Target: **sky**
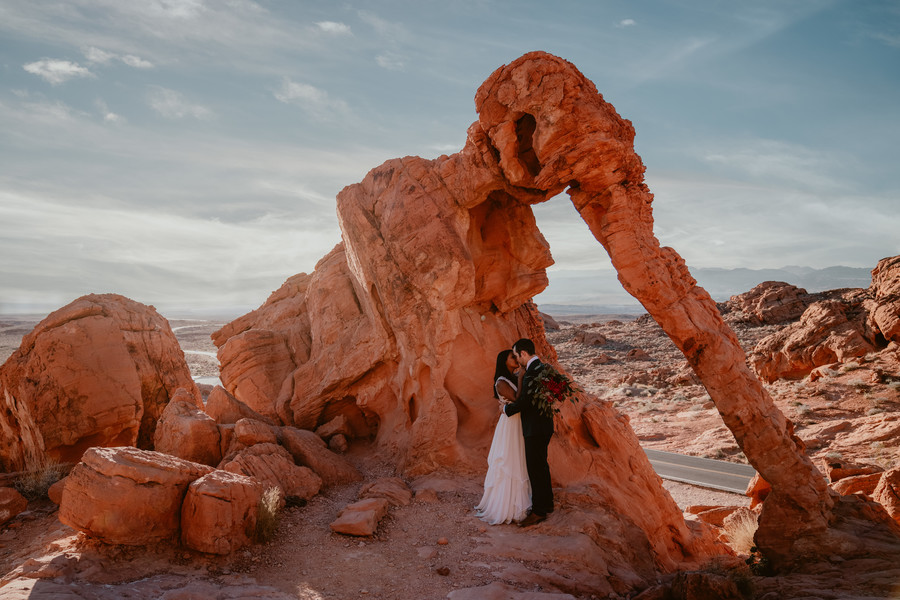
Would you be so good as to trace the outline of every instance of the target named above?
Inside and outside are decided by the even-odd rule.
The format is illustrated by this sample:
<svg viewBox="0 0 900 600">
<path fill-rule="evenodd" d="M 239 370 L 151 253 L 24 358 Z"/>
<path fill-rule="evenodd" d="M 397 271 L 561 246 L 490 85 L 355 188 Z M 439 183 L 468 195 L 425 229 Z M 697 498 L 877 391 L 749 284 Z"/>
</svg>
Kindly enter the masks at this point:
<svg viewBox="0 0 900 600">
<path fill-rule="evenodd" d="M 48 312 L 88 293 L 118 293 L 166 311 L 250 311 L 293 274 L 307 272 L 340 241 L 335 194 L 390 158 L 413 155 L 431 158 L 460 151 L 475 115 L 474 91 L 495 69 L 532 50 L 544 50 L 573 62 L 636 129 L 636 149 L 646 165 L 658 236 L 695 268 L 872 267 L 883 257 L 900 254 L 900 3 L 895 0 L 764 0 L 732 3 L 721 0 L 447 0 L 321 1 L 299 0 L 3 0 L 0 4 L 0 313 Z M 606 277 L 620 293 L 608 258 L 564 195 L 534 208 L 555 260 L 545 298 L 551 298 L 557 275 Z"/>
</svg>

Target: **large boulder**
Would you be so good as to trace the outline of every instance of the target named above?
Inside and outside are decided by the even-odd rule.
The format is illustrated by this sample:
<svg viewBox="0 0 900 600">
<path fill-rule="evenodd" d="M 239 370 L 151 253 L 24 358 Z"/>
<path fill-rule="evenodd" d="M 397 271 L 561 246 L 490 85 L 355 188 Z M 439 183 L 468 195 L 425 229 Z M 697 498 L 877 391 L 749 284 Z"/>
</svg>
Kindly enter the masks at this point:
<svg viewBox="0 0 900 600">
<path fill-rule="evenodd" d="M 181 511 L 181 541 L 187 546 L 198 551 L 215 554 L 228 554 L 251 543 L 254 538 L 258 513 L 258 505 L 263 493 L 263 484 L 248 477 L 221 470 L 216 470 L 190 483 Z"/>
<path fill-rule="evenodd" d="M 246 447 L 264 443 L 278 443 L 278 437 L 275 428 L 264 422 L 255 419 L 247 418 L 242 418 L 235 423 L 234 432 L 234 437 L 237 442 Z"/>
<path fill-rule="evenodd" d="M 751 364 L 761 378 L 770 382 L 780 378 L 802 378 L 818 366 L 840 362 L 845 362 L 864 356 L 876 349 L 875 332 L 867 325 L 867 313 L 864 307 L 866 295 L 863 290 L 848 291 L 845 298 L 815 302 L 806 309 L 799 321 L 761 340 L 748 357 Z"/>
<path fill-rule="evenodd" d="M 281 446 L 271 443 L 263 443 L 242 450 L 233 457 L 224 461 L 220 468 L 230 472 L 247 476 L 261 483 L 265 489 L 276 486 L 281 492 L 282 503 L 287 496 L 308 500 L 318 493 L 322 485 L 322 479 L 309 468 L 295 464 L 290 454 Z"/>
<path fill-rule="evenodd" d="M 165 409 L 157 425 L 154 438 L 156 451 L 161 452 L 187 460 L 215 467 L 222 459 L 221 438 L 220 429 L 215 421 L 191 402 L 191 398 L 181 388 Z"/>
<path fill-rule="evenodd" d="M 274 421 L 258 413 L 226 391 L 222 386 L 215 386 L 208 396 L 205 406 L 205 412 L 219 424 L 234 424 L 239 420 L 243 418 L 248 418 L 274 425 Z"/>
<path fill-rule="evenodd" d="M 900 256 L 883 258 L 872 272 L 872 283 L 869 289 L 874 299 L 874 305 L 871 310 L 871 325 L 888 341 L 892 341 L 900 344 Z"/>
<path fill-rule="evenodd" d="M 17 490 L 7 487 L 0 487 L 0 525 L 2 525 L 14 517 L 26 510 L 28 502 Z"/>
<path fill-rule="evenodd" d="M 109 544 L 140 545 L 177 539 L 181 520 L 181 508 L 188 487 L 192 482 L 213 471 L 211 467 L 183 460 L 166 454 L 127 447 L 113 448 L 92 448 L 85 452 L 80 463 L 75 466 L 66 480 L 59 509 L 59 521 Z"/>
<path fill-rule="evenodd" d="M 883 506 L 889 515 L 900 525 L 900 468 L 895 468 L 883 473 L 877 486 L 872 494 L 872 498 Z"/>
<path fill-rule="evenodd" d="M 167 321 L 153 308 L 114 294 L 84 296 L 49 315 L 24 337 L 19 348 L 0 369 L 0 470 L 13 471 L 35 468 L 50 458 L 63 463 L 76 463 L 87 448 L 93 446 L 134 446 L 152 450 L 156 424 L 169 400 L 179 388 L 185 388 L 197 406 L 201 405 L 200 393 L 192 379 L 182 351 Z"/>
<path fill-rule="evenodd" d="M 794 320 L 801 316 L 808 306 L 813 302 L 813 298 L 806 290 L 784 282 L 772 281 L 767 281 L 759 284 L 749 291 L 739 295 L 732 296 L 725 304 L 726 309 L 731 313 L 731 318 L 739 321 L 757 324 L 770 324 L 781 323 Z"/>
<path fill-rule="evenodd" d="M 307 466 L 320 476 L 325 487 L 356 481 L 362 477 L 356 468 L 343 458 L 329 449 L 318 435 L 312 432 L 291 427 L 284 427 L 279 430 L 281 444 L 285 447 L 292 456 L 297 464 Z"/>
</svg>

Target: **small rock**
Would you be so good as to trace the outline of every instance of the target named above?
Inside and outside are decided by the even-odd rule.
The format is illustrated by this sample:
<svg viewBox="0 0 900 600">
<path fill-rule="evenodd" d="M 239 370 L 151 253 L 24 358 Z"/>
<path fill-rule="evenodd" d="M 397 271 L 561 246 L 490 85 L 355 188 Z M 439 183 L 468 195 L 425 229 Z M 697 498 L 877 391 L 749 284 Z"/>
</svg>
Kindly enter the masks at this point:
<svg viewBox="0 0 900 600">
<path fill-rule="evenodd" d="M 437 543 L 440 545 L 447 545 L 449 544 L 449 540 L 445 537 L 442 537 L 438 539 Z"/>
<path fill-rule="evenodd" d="M 444 576 L 448 576 L 450 573 L 450 569 L 446 567 L 440 567 L 435 570 L 435 572 L 439 575 Z"/>
</svg>

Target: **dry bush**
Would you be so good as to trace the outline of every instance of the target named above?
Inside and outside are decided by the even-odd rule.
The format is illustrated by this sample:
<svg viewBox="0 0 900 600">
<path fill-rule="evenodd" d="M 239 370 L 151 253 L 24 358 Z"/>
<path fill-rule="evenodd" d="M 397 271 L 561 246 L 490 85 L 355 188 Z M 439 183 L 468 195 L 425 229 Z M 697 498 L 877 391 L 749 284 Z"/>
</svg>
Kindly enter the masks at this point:
<svg viewBox="0 0 900 600">
<path fill-rule="evenodd" d="M 755 514 L 747 510 L 740 510 L 735 513 L 734 518 L 727 519 L 724 528 L 730 545 L 738 554 L 751 554 L 751 548 L 755 547 L 754 536 L 758 526 L 757 517 Z"/>
<path fill-rule="evenodd" d="M 40 465 L 30 470 L 21 472 L 16 478 L 13 483 L 14 488 L 29 501 L 46 498 L 50 487 L 64 476 L 68 465 L 61 464 L 56 460 L 48 457 L 43 459 Z"/>
<path fill-rule="evenodd" d="M 281 490 L 277 487 L 269 487 L 263 494 L 258 504 L 258 510 L 256 532 L 256 541 L 260 543 L 265 543 L 272 539 L 277 531 L 281 501 Z"/>
</svg>

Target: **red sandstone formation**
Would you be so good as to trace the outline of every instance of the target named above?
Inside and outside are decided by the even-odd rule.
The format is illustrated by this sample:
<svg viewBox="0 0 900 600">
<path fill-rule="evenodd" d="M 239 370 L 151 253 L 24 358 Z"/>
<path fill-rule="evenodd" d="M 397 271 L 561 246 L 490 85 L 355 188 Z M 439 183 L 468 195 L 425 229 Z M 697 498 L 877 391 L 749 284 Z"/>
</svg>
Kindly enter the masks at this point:
<svg viewBox="0 0 900 600">
<path fill-rule="evenodd" d="M 0 487 L 0 525 L 2 525 L 17 515 L 26 510 L 28 502 L 19 492 L 12 488 L 6 487 Z"/>
<path fill-rule="evenodd" d="M 156 451 L 164 453 L 190 461 L 214 467 L 218 465 L 222 458 L 222 448 L 220 427 L 212 418 L 190 402 L 183 389 L 180 389 L 166 407 L 158 422 L 154 437 Z"/>
<path fill-rule="evenodd" d="M 247 476 L 262 483 L 264 488 L 277 487 L 280 492 L 282 506 L 286 497 L 295 497 L 307 500 L 316 495 L 322 487 L 322 478 L 306 466 L 297 466 L 289 453 L 282 447 L 274 443 L 265 443 L 255 445 L 237 452 L 235 456 L 224 459 L 219 468 L 229 472 Z"/>
<path fill-rule="evenodd" d="M 735 313 L 738 320 L 754 324 L 771 324 L 794 320 L 802 314 L 813 300 L 806 290 L 783 282 L 769 281 L 758 284 L 750 291 L 733 297 L 724 305 L 727 311 Z"/>
<path fill-rule="evenodd" d="M 655 272 L 643 276 L 647 283 L 671 276 L 671 250 L 656 260 L 648 197 L 641 181 L 643 167 L 632 148 L 633 130 L 571 64 L 549 55 L 535 52 L 496 72 L 480 89 L 475 101 L 481 117 L 470 129 L 462 152 L 430 161 L 414 157 L 390 160 L 338 194 L 338 213 L 344 241 L 318 263 L 313 273 L 293 276 L 258 309 L 230 323 L 215 334 L 225 389 L 257 412 L 298 428 L 314 429 L 343 414 L 355 437 L 373 435 L 383 454 L 412 476 L 444 468 L 481 473 L 498 411 L 490 390 L 496 354 L 521 336 L 534 338 L 543 357 L 553 362 L 556 355 L 545 339 L 540 315 L 529 300 L 547 286 L 546 267 L 552 263 L 547 244 L 537 228 L 530 205 L 550 198 L 567 188 L 599 237 L 605 200 L 589 200 L 599 192 L 625 201 L 633 191 L 642 194 L 634 207 L 615 208 L 620 229 L 637 222 L 647 238 L 624 253 L 650 260 Z M 550 450 L 553 475 L 558 485 L 591 485 L 596 493 L 596 510 L 625 528 L 595 550 L 621 571 L 668 569 L 715 552 L 708 537 L 691 530 L 664 489 L 625 419 L 610 406 L 584 397 L 579 405 L 566 405 Z M 670 303 L 671 291 L 650 291 L 660 302 Z M 707 295 L 709 319 L 719 315 Z M 744 363 L 740 351 L 728 360 Z"/>
<path fill-rule="evenodd" d="M 749 357 L 750 362 L 758 374 L 768 382 L 780 378 L 800 378 L 806 376 L 816 367 L 827 364 L 848 362 L 861 357 L 875 350 L 875 334 L 867 325 L 867 315 L 863 307 L 863 291 L 858 289 L 855 293 L 848 293 L 846 299 L 815 302 L 806 309 L 799 321 L 760 341 Z"/>
<path fill-rule="evenodd" d="M 812 381 L 822 378 L 820 367 L 851 362 L 883 349 L 891 342 L 900 343 L 900 256 L 882 259 L 872 272 L 872 285 L 867 289 L 847 289 L 811 294 L 784 283 L 767 282 L 742 295 L 736 296 L 723 305 L 729 320 L 745 321 L 757 324 L 781 322 L 794 318 L 802 312 L 799 320 L 760 341 L 748 359 L 761 377 L 770 382 L 780 378 L 795 379 L 810 375 Z M 883 380 L 883 374 L 875 376 Z"/>
<path fill-rule="evenodd" d="M 874 500 L 883 506 L 889 515 L 900 525 L 900 468 L 895 468 L 882 474 L 878 484 L 872 494 Z"/>
<path fill-rule="evenodd" d="M 322 479 L 322 484 L 326 487 L 356 481 L 362 478 L 361 474 L 347 461 L 327 448 L 325 444 L 319 436 L 309 431 L 288 427 L 283 427 L 278 431 L 279 441 L 284 448 L 291 454 L 296 464 L 309 467 Z"/>
<path fill-rule="evenodd" d="M 871 319 L 873 328 L 884 337 L 886 341 L 900 344 L 900 256 L 882 259 L 872 272 L 872 284 L 869 289 L 874 299 L 875 306 L 871 310 Z"/>
<path fill-rule="evenodd" d="M 198 551 L 215 554 L 228 554 L 251 543 L 255 536 L 259 501 L 263 493 L 263 484 L 250 478 L 220 470 L 216 470 L 192 482 L 188 488 L 181 510 L 181 541 L 187 546 Z"/>
<path fill-rule="evenodd" d="M 205 412 L 219 424 L 234 424 L 239 420 L 243 418 L 250 418 L 260 421 L 272 423 L 272 421 L 261 415 L 236 399 L 220 386 L 215 386 L 209 394 L 204 408 Z"/>
<path fill-rule="evenodd" d="M 0 470 L 13 471 L 36 467 L 49 458 L 65 463 L 77 462 L 86 449 L 92 446 L 136 445 L 141 448 L 152 448 L 156 423 L 177 388 L 185 388 L 197 406 L 201 405 L 199 392 L 192 380 L 182 351 L 166 320 L 152 308 L 117 295 L 86 295 L 51 314 L 23 339 L 20 347 L 0 369 Z"/>
<path fill-rule="evenodd" d="M 750 368 L 737 339 L 706 292 L 699 287 L 674 249 L 661 247 L 653 234 L 652 196 L 643 181 L 644 168 L 633 148 L 634 130 L 570 63 L 543 53 L 531 53 L 496 71 L 479 89 L 475 100 L 480 119 L 469 128 L 467 144 L 459 153 L 429 161 L 413 157 L 390 160 L 338 194 L 338 214 L 344 240 L 308 274 L 292 277 L 259 308 L 215 333 L 226 389 L 256 410 L 290 425 L 313 429 L 342 414 L 354 425 L 354 436 L 373 434 L 379 447 L 411 476 L 442 468 L 481 470 L 496 412 L 489 389 L 495 354 L 520 336 L 532 337 L 547 360 L 555 358 L 545 339 L 540 316 L 528 300 L 545 287 L 550 254 L 529 206 L 566 191 L 595 237 L 606 249 L 625 289 L 638 299 L 684 354 L 748 459 L 772 488 L 762 507 L 756 543 L 775 564 L 783 565 L 833 551 L 861 551 L 838 530 L 848 514 L 868 511 L 865 505 L 837 499 L 808 457 L 792 428 Z M 661 488 L 626 421 L 609 406 L 584 397 L 578 406 L 565 405 L 550 452 L 556 483 L 593 485 L 599 510 L 609 510 L 648 542 L 656 565 L 666 569 L 699 549 Z M 834 318 L 827 328 L 843 331 L 838 312 L 849 322 L 857 317 L 831 305 L 816 309 Z M 614 541 L 602 550 L 636 566 L 642 560 Z M 798 302 L 782 297 L 790 315 Z"/>
<path fill-rule="evenodd" d="M 734 334 L 724 323 L 713 301 L 696 283 L 675 250 L 660 247 L 652 231 L 651 195 L 643 181 L 643 164 L 633 149 L 634 130 L 570 63 L 543 53 L 532 53 L 496 71 L 476 93 L 479 121 L 469 128 L 467 144 L 459 153 L 429 161 L 413 157 L 389 161 L 338 194 L 338 213 L 344 240 L 308 274 L 294 276 L 259 309 L 231 323 L 215 334 L 226 389 L 258 412 L 312 430 L 342 413 L 354 426 L 356 436 L 374 434 L 378 445 L 412 476 L 442 467 L 481 471 L 497 409 L 489 392 L 495 353 L 523 335 L 534 338 L 542 354 L 551 361 L 556 357 L 545 341 L 540 315 L 527 301 L 547 285 L 545 269 L 551 262 L 547 245 L 536 226 L 530 206 L 566 191 L 592 232 L 608 252 L 626 290 L 636 297 L 682 350 L 750 461 L 773 486 L 760 520 L 758 543 L 772 558 L 785 562 L 818 552 L 831 520 L 832 494 L 750 368 Z M 675 507 L 667 498 L 628 425 L 611 407 L 585 397 L 578 406 L 565 406 L 550 450 L 554 476 L 561 486 L 576 483 L 595 485 L 598 505 L 617 514 L 649 542 L 656 563 L 666 569 L 700 550 Z"/>
<path fill-rule="evenodd" d="M 59 518 L 62 523 L 110 544 L 143 545 L 161 541 L 171 541 L 177 538 L 181 521 L 181 507 L 188 487 L 192 482 L 209 473 L 213 472 L 213 468 L 156 452 L 143 451 L 135 448 L 122 447 L 118 448 L 92 448 L 85 452 L 80 463 L 75 466 L 66 481 L 59 509 Z"/>
</svg>

